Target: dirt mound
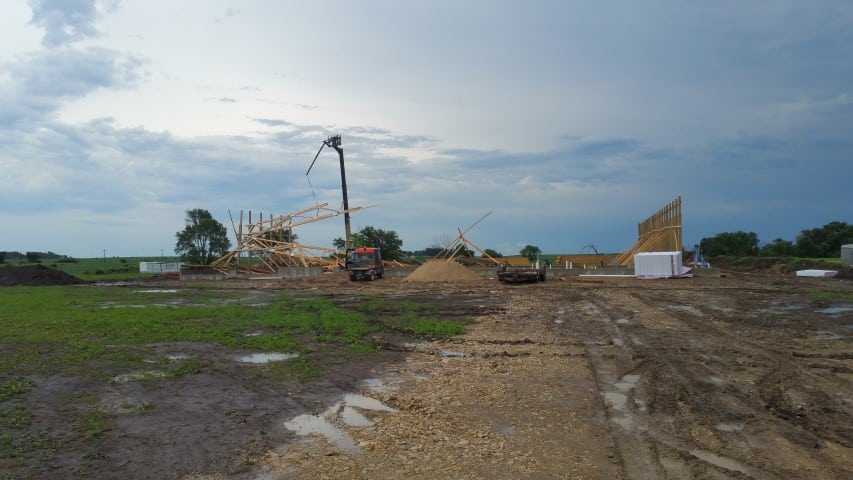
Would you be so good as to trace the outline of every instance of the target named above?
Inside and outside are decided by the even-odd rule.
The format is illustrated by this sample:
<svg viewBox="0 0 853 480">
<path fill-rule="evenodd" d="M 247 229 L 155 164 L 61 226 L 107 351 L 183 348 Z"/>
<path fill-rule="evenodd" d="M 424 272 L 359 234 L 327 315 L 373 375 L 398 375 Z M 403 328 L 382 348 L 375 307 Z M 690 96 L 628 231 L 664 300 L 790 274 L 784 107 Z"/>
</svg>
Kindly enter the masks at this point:
<svg viewBox="0 0 853 480">
<path fill-rule="evenodd" d="M 408 276 L 403 281 L 418 281 L 422 282 L 441 281 L 470 281 L 480 279 L 477 275 L 454 261 L 445 261 L 438 260 L 428 262 L 415 270 Z"/>
<path fill-rule="evenodd" d="M 0 268 L 0 286 L 15 286 L 19 285 L 28 286 L 67 285 L 81 284 L 86 282 L 74 276 L 56 269 L 49 268 L 42 265 L 35 265 L 31 266 L 11 267 Z"/>
</svg>

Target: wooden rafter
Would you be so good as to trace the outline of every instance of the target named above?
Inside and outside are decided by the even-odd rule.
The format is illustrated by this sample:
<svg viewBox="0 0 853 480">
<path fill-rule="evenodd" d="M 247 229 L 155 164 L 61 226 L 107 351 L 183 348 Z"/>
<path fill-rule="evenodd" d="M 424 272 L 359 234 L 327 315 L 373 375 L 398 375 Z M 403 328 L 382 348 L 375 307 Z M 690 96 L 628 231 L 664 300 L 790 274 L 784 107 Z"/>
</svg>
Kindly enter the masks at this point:
<svg viewBox="0 0 853 480">
<path fill-rule="evenodd" d="M 618 256 L 615 261 L 621 265 L 626 265 L 630 263 L 636 253 L 658 251 L 681 251 L 682 245 L 682 225 L 681 198 L 680 196 L 642 222 L 638 223 L 638 241 L 630 248 Z"/>
<path fill-rule="evenodd" d="M 266 219 L 263 213 L 258 215 L 258 221 L 253 221 L 253 213 L 248 211 L 248 221 L 244 223 L 243 211 L 240 212 L 240 225 L 236 228 L 232 225 L 237 241 L 237 247 L 210 264 L 214 268 L 226 274 L 231 268 L 250 273 L 276 273 L 279 267 L 307 266 L 328 266 L 340 263 L 339 252 L 334 249 L 299 243 L 295 228 L 315 222 L 360 210 L 366 207 L 357 207 L 344 210 L 334 210 L 329 208 L 326 202 L 285 215 L 277 216 L 270 215 Z M 241 259 L 246 258 L 248 265 L 242 265 Z"/>
</svg>

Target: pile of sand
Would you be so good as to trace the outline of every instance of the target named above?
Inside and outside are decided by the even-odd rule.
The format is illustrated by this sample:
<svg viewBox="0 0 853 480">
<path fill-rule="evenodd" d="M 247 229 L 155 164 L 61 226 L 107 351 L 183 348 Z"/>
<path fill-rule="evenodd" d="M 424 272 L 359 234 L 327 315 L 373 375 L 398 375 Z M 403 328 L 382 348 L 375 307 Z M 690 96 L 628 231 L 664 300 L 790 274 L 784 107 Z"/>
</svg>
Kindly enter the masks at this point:
<svg viewBox="0 0 853 480">
<path fill-rule="evenodd" d="M 443 281 L 467 281 L 478 280 L 479 278 L 476 274 L 454 261 L 438 260 L 434 260 L 426 263 L 415 270 L 402 281 L 412 281 L 429 282 L 434 281 L 438 282 Z"/>
</svg>

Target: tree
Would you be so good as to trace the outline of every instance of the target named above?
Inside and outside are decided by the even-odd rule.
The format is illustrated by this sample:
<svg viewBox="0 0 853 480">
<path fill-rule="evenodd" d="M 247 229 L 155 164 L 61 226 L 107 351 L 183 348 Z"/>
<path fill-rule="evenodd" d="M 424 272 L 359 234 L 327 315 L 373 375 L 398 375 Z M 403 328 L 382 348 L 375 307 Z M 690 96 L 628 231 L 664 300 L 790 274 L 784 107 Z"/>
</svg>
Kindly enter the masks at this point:
<svg viewBox="0 0 853 480">
<path fill-rule="evenodd" d="M 539 247 L 531 245 L 527 245 L 519 251 L 520 255 L 527 257 L 531 262 L 535 261 L 538 255 L 541 254 L 541 250 Z"/>
<path fill-rule="evenodd" d="M 32 263 L 39 263 L 42 256 L 42 254 L 38 252 L 28 251 L 25 255 L 27 259 L 27 262 Z"/>
<path fill-rule="evenodd" d="M 821 258 L 836 258 L 840 256 L 840 251 L 841 245 L 853 242 L 853 225 L 849 225 L 845 222 L 834 221 L 827 224 L 821 228 L 817 228 L 808 230 L 803 230 L 797 238 L 796 242 L 797 254 L 802 257 Z"/>
<path fill-rule="evenodd" d="M 353 247 L 377 247 L 381 249 L 383 259 L 392 260 L 400 260 L 401 256 L 401 250 L 403 243 L 395 231 L 391 230 L 387 231 L 370 226 L 366 226 L 359 231 L 352 234 Z M 345 248 L 345 239 L 339 237 L 334 239 L 332 243 L 337 249 L 342 250 Z"/>
<path fill-rule="evenodd" d="M 725 255 L 740 256 L 754 256 L 758 254 L 758 248 L 759 242 L 757 234 L 750 232 L 736 231 L 738 232 L 723 232 L 711 237 L 702 238 L 699 245 L 701 251 L 705 256 L 710 257 Z"/>
<path fill-rule="evenodd" d="M 206 210 L 197 208 L 186 212 L 186 226 L 184 230 L 176 233 L 177 240 L 175 250 L 185 261 L 200 265 L 206 265 L 216 258 L 227 253 L 231 246 L 225 227 L 219 222 Z"/>
<path fill-rule="evenodd" d="M 501 258 L 503 255 L 499 252 L 496 251 L 492 249 L 486 249 L 482 252 L 493 258 Z"/>
<path fill-rule="evenodd" d="M 763 257 L 773 257 L 792 256 L 796 254 L 796 248 L 792 242 L 781 238 L 777 238 L 772 242 L 762 247 L 759 254 Z"/>
<path fill-rule="evenodd" d="M 0 264 L 3 264 L 5 261 L 6 252 L 4 251 L 0 251 Z"/>
</svg>

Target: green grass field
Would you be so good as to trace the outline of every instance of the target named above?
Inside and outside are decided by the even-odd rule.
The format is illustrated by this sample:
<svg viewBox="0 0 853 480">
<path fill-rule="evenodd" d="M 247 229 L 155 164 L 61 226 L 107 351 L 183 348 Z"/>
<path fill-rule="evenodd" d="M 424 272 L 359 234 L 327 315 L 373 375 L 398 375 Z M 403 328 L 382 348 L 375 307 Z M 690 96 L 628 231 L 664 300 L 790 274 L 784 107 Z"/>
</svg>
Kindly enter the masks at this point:
<svg viewBox="0 0 853 480">
<path fill-rule="evenodd" d="M 140 367 L 151 358 L 148 346 L 162 342 L 191 342 L 216 344 L 228 349 L 285 352 L 302 352 L 307 343 L 343 346 L 355 354 L 374 350 L 369 334 L 391 330 L 417 336 L 444 336 L 464 332 L 464 321 L 442 320 L 430 317 L 421 307 L 402 304 L 393 311 L 379 316 L 335 306 L 329 299 L 294 299 L 286 294 L 274 294 L 260 302 L 251 292 L 190 289 L 163 291 L 116 287 L 88 287 L 0 287 L 0 299 L 3 334 L 0 344 L 0 378 L 4 383 L 0 391 L 17 388 L 18 378 L 31 374 L 57 373 L 76 374 L 87 372 L 93 364 L 100 365 L 102 371 Z M 165 362 L 173 375 L 189 367 L 181 362 Z"/>
</svg>

